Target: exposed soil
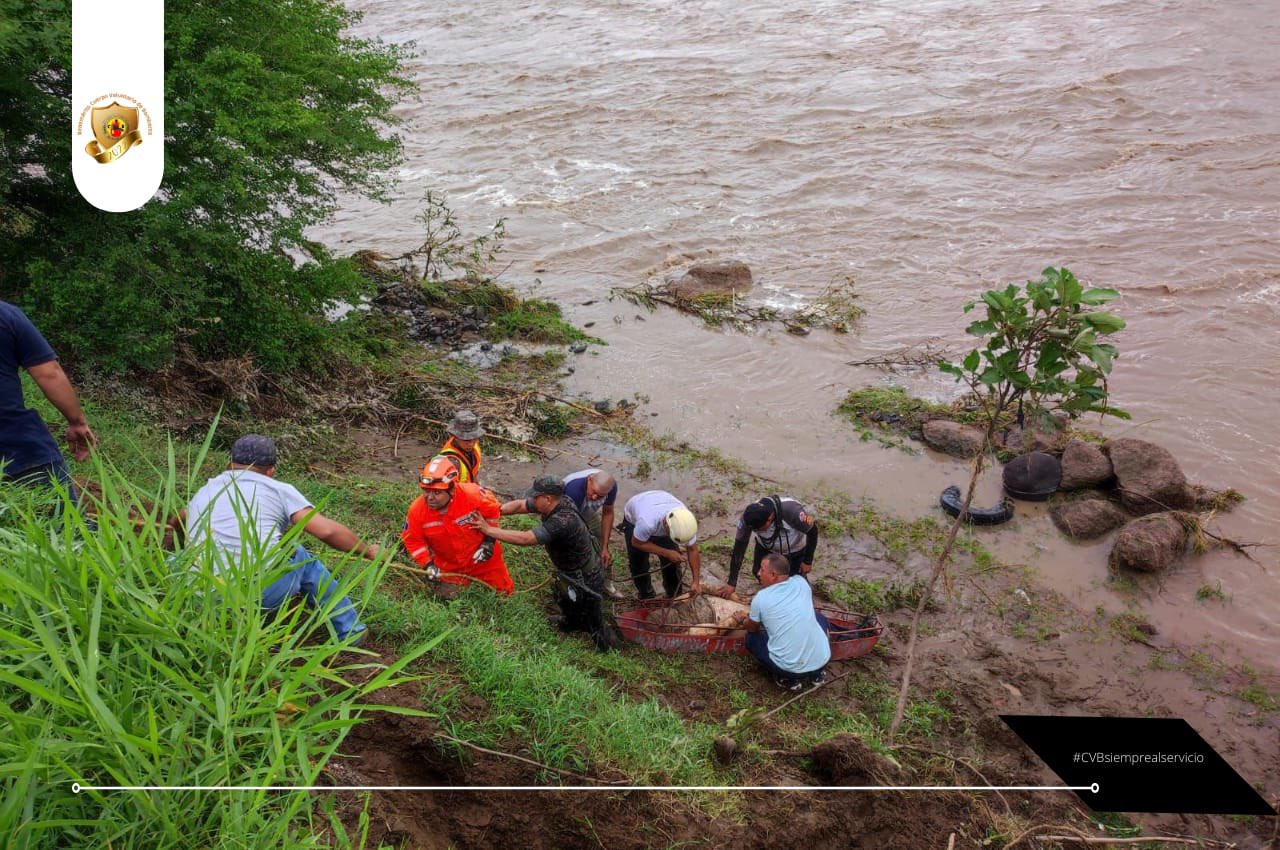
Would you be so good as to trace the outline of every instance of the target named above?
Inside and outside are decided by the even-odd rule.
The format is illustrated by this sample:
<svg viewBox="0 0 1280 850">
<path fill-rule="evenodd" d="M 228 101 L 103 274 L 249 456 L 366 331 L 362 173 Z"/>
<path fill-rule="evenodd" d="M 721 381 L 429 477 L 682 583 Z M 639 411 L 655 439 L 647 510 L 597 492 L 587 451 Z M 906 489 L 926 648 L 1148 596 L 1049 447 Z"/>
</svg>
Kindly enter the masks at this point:
<svg viewBox="0 0 1280 850">
<path fill-rule="evenodd" d="M 1278 678 L 1222 663 L 1205 663 L 1198 649 L 1174 646 L 1135 625 L 1125 634 L 1006 570 L 958 578 L 926 620 L 913 682 L 916 695 L 947 691 L 953 719 L 927 740 L 912 740 L 898 752 L 896 765 L 853 737 L 840 737 L 803 751 L 763 748 L 764 757 L 744 768 L 742 781 L 760 785 L 1055 784 L 1059 781 L 998 718 L 999 713 L 1183 717 L 1273 805 L 1280 799 L 1280 716 L 1241 698 L 1246 683 L 1272 695 L 1280 693 Z M 1083 826 L 1086 809 L 1069 793 L 1014 794 L 774 791 L 743 793 L 733 816 L 711 817 L 693 792 L 458 792 L 374 792 L 369 803 L 370 847 L 380 842 L 412 848 L 486 848 L 518 844 L 525 848 L 739 847 L 930 848 L 977 847 L 991 834 L 1016 835 L 1038 824 Z M 584 784 L 578 777 L 552 777 L 534 766 L 456 748 L 441 738 L 433 720 L 378 714 L 354 730 L 328 771 L 335 784 L 486 786 Z M 719 694 L 687 685 L 656 696 L 685 718 L 721 723 L 735 711 L 724 696 L 733 688 L 746 690 L 761 707 L 774 708 L 787 699 L 746 657 L 708 656 L 705 663 L 726 686 Z M 878 612 L 887 627 L 878 653 L 831 665 L 832 683 L 803 698 L 848 711 L 865 709 L 850 681 L 871 678 L 895 688 L 900 680 L 909 610 Z M 1246 819 L 1193 815 L 1132 815 L 1145 834 L 1190 835 L 1256 850 L 1275 850 L 1276 818 Z M 535 472 L 577 469 L 592 459 L 580 441 L 540 464 L 492 462 L 486 482 L 509 493 L 523 488 Z M 361 438 L 361 472 L 400 480 L 429 448 L 401 437 L 393 459 L 385 440 Z M 883 576 L 886 566 L 867 557 L 865 543 L 824 540 L 823 560 L 843 564 L 842 574 Z M 614 447 L 603 451 L 629 486 L 675 487 L 676 476 L 660 472 L 641 478 Z M 421 707 L 420 685 L 405 685 L 375 695 L 377 701 Z M 705 539 L 713 539 L 732 526 L 732 511 L 705 510 Z M 353 829 L 363 805 L 355 794 L 343 794 L 344 821 Z M 503 749 L 519 754 L 523 744 L 510 740 Z M 699 497 L 706 496 L 707 476 L 700 476 Z M 620 557 L 613 570 L 620 576 L 627 568 Z M 787 707 L 773 719 L 784 720 L 795 709 Z M 735 490 L 722 480 L 724 495 Z"/>
<path fill-rule="evenodd" d="M 370 845 L 387 844 L 429 850 L 500 847 L 515 843 L 529 850 L 560 848 L 645 848 L 653 846 L 891 848 L 945 847 L 950 834 L 982 816 L 977 798 L 960 794 L 933 794 L 923 797 L 895 793 L 759 792 L 745 796 L 745 822 L 704 814 L 688 797 L 676 792 L 498 791 L 374 792 L 369 802 Z M 500 786 L 548 785 L 548 776 L 535 767 L 484 755 L 459 757 L 434 735 L 439 731 L 433 721 L 380 713 L 353 731 L 343 748 L 344 757 L 333 760 L 326 772 L 335 785 Z M 826 742 L 811 752 L 794 754 L 754 781 L 803 786 L 884 784 L 901 773 L 855 738 L 846 736 Z M 410 684 L 377 692 L 373 698 L 391 704 L 421 706 L 419 686 Z M 341 792 L 344 821 L 354 828 L 364 805 L 358 793 Z M 666 694 L 671 703 L 699 704 L 683 695 Z M 585 784 L 570 776 L 563 776 L 563 784 Z M 907 805 L 913 815 L 902 817 Z"/>
</svg>

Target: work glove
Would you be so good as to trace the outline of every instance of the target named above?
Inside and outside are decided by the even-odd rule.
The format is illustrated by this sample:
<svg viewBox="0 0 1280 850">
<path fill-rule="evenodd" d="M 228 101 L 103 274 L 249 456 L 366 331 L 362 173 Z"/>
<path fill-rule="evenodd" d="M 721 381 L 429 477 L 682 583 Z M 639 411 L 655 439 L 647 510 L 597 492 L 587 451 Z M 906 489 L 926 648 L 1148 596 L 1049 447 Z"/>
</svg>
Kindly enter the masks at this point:
<svg viewBox="0 0 1280 850">
<path fill-rule="evenodd" d="M 493 557 L 495 545 L 495 541 L 489 538 L 477 548 L 472 559 L 472 564 L 478 564 L 488 560 Z"/>
</svg>

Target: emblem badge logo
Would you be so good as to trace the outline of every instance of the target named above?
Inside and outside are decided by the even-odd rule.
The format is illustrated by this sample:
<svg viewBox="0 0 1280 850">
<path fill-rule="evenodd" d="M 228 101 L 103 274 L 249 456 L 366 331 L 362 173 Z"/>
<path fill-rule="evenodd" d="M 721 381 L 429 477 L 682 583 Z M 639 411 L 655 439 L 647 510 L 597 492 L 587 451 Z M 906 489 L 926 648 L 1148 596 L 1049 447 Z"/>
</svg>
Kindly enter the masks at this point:
<svg viewBox="0 0 1280 850">
<path fill-rule="evenodd" d="M 99 163 L 111 163 L 125 154 L 130 148 L 143 142 L 142 130 L 139 125 L 139 115 L 136 107 L 122 105 L 114 99 L 109 105 L 101 107 L 93 106 L 90 123 L 94 133 L 94 140 L 89 142 L 84 149 Z"/>
</svg>

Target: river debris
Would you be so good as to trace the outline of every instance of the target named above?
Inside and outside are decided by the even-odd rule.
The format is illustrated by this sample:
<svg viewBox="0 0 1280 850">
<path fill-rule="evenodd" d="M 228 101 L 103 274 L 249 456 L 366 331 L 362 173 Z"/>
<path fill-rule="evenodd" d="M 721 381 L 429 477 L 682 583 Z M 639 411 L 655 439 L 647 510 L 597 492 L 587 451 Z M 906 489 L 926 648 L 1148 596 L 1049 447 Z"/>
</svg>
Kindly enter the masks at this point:
<svg viewBox="0 0 1280 850">
<path fill-rule="evenodd" d="M 876 368 L 892 373 L 903 371 L 915 371 L 935 368 L 939 362 L 955 359 L 938 337 L 934 337 L 917 344 L 900 348 L 882 355 L 870 357 L 859 360 L 847 361 L 845 365 Z"/>
<path fill-rule="evenodd" d="M 744 331 L 762 324 L 780 324 L 790 333 L 804 336 L 815 328 L 824 328 L 839 333 L 847 333 L 852 325 L 864 312 L 855 302 L 857 295 L 852 276 L 847 276 L 843 280 L 832 282 L 813 301 L 801 302 L 794 307 L 781 307 L 730 291 L 710 290 L 688 296 L 680 281 L 666 281 L 610 290 L 610 299 L 620 298 L 654 312 L 659 304 L 702 318 L 707 325 Z"/>
</svg>

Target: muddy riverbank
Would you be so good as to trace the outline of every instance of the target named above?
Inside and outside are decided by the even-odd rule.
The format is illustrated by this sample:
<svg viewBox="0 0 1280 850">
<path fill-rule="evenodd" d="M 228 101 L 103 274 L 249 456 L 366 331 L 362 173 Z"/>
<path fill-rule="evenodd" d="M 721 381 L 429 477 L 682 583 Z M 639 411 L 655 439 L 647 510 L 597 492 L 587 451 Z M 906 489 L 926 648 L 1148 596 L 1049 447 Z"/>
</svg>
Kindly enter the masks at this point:
<svg viewBox="0 0 1280 850">
<path fill-rule="evenodd" d="M 872 656 L 832 664 L 835 682 L 779 715 L 774 726 L 746 737 L 736 784 L 860 785 L 910 781 L 939 784 L 1015 784 L 1057 781 L 996 717 L 999 713 L 1182 716 L 1270 801 L 1280 798 L 1280 711 L 1264 697 L 1280 688 L 1278 678 L 1154 632 L 1139 617 L 1080 608 L 1019 566 L 998 565 L 979 547 L 963 551 L 937 604 L 927 614 L 913 694 L 923 734 L 908 734 L 908 746 L 889 757 L 849 738 L 826 742 L 843 717 L 873 717 L 865 737 L 874 743 L 903 666 L 911 582 L 924 572 L 933 527 L 879 516 L 860 500 L 759 480 L 730 458 L 613 425 L 555 444 L 542 458 L 494 445 L 488 482 L 503 492 L 517 492 L 542 470 L 563 473 L 591 464 L 613 469 L 622 481 L 621 499 L 640 488 L 663 487 L 679 492 L 698 484 L 694 505 L 702 522 L 706 573 L 722 576 L 736 511 L 759 491 L 780 488 L 810 501 L 827 528 L 812 575 L 818 592 L 834 598 L 879 581 L 886 632 Z M 530 846 L 651 847 L 654 840 L 767 848 L 785 836 L 819 847 L 941 848 L 955 832 L 959 847 L 976 846 L 996 833 L 1006 842 L 1035 825 L 1071 825 L 1102 836 L 1095 819 L 1068 794 L 930 794 L 922 797 L 864 794 L 749 795 L 594 792 L 548 796 L 463 791 L 425 796 L 377 792 L 370 807 L 382 839 L 419 847 L 485 847 L 519 833 Z M 378 718 L 351 737 L 335 783 L 505 785 L 579 781 L 482 753 L 459 754 L 434 735 L 491 711 L 489 700 L 464 698 L 462 713 L 430 722 L 398 717 Z M 740 694 L 762 708 L 777 707 L 786 697 L 745 657 L 680 658 L 680 674 L 641 681 L 599 669 L 621 692 L 643 700 L 654 697 L 690 723 L 723 724 L 743 707 Z M 1187 835 L 1261 849 L 1271 837 L 1272 819 L 1143 815 L 1119 820 L 1112 835 L 1154 834 Z M 405 468 L 434 446 L 402 436 L 392 456 L 383 434 L 362 433 L 343 473 L 403 481 Z M 496 749 L 527 754 L 526 741 L 516 738 L 495 744 Z M 420 688 L 384 695 L 393 701 L 417 700 Z M 594 772 L 589 753 L 582 770 L 608 782 L 622 777 Z M 621 559 L 613 571 L 620 587 L 629 588 Z M 630 645 L 624 652 L 643 664 L 647 651 Z M 900 817 L 904 804 L 915 813 L 908 824 Z"/>
</svg>

